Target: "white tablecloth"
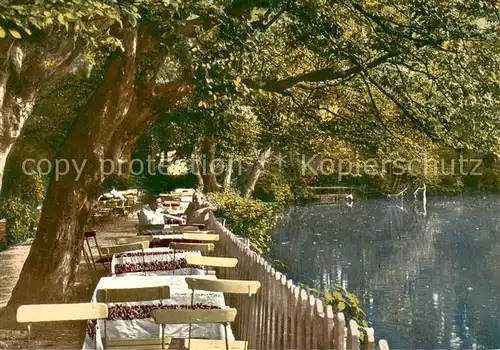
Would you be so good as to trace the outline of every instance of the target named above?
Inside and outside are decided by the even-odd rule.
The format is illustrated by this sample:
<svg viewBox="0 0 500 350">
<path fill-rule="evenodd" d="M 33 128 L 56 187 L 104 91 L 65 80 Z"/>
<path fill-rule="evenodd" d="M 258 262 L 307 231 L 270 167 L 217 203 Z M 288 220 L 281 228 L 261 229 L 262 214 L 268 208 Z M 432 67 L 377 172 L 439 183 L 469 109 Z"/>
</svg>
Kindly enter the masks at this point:
<svg viewBox="0 0 500 350">
<path fill-rule="evenodd" d="M 166 285 L 170 286 L 170 299 L 147 302 L 108 304 L 111 312 L 113 306 L 119 305 L 123 306 L 150 305 L 191 305 L 191 290 L 189 290 L 185 281 L 185 276 L 125 276 L 120 278 L 112 277 L 105 277 L 100 280 L 92 297 L 92 302 L 96 302 L 96 291 L 102 289 L 133 288 L 162 286 Z M 118 338 L 122 339 L 155 338 L 161 338 L 161 328 L 153 322 L 151 318 L 128 320 L 114 320 L 106 321 L 106 331 L 108 339 Z M 193 324 L 191 338 L 224 339 L 224 327 L 219 324 Z M 104 336 L 104 321 L 99 320 L 94 328 L 88 325 L 83 349 L 103 349 L 102 337 Z M 200 304 L 222 308 L 226 308 L 223 294 L 219 292 L 195 291 L 194 304 Z M 188 338 L 189 325 L 167 325 L 165 329 L 165 335 L 176 338 Z M 234 341 L 234 336 L 230 327 L 227 326 L 228 338 Z M 95 331 L 96 347 L 94 347 L 94 337 L 90 335 L 93 328 Z M 203 278 L 217 278 L 214 276 L 206 276 Z"/>
<path fill-rule="evenodd" d="M 139 250 L 132 251 L 118 254 L 114 254 L 111 263 L 111 272 L 113 276 L 120 277 L 130 275 L 198 275 L 203 274 L 203 270 L 191 267 L 187 267 L 186 256 L 191 255 L 201 256 L 201 251 L 185 251 L 175 250 L 168 248 L 148 248 L 144 250 L 144 254 Z M 134 272 L 124 272 L 131 268 L 137 269 Z"/>
</svg>

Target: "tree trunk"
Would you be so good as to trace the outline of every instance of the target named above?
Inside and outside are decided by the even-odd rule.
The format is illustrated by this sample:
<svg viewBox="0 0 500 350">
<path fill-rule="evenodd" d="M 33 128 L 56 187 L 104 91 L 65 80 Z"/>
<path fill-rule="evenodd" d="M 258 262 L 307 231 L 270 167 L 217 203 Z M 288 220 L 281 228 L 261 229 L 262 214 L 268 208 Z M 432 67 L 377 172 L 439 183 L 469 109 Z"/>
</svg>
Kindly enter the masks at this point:
<svg viewBox="0 0 500 350">
<path fill-rule="evenodd" d="M 217 142 L 214 137 L 207 137 L 204 143 L 204 147 L 206 158 L 205 166 L 203 167 L 204 183 L 204 192 L 208 193 L 211 192 L 217 192 L 218 188 L 215 170 L 216 149 Z"/>
<path fill-rule="evenodd" d="M 200 192 L 204 192 L 204 182 L 202 174 L 202 167 L 201 165 L 199 148 L 197 145 L 193 153 L 193 168 L 197 181 L 197 190 Z"/>
<path fill-rule="evenodd" d="M 224 192 L 227 192 L 230 188 L 231 184 L 231 180 L 233 169 L 233 160 L 232 158 L 228 158 L 228 162 L 227 166 L 225 170 L 225 174 L 224 178 L 223 187 Z"/>
<path fill-rule="evenodd" d="M 2 181 L 7 161 L 7 158 L 12 148 L 13 144 L 11 144 L 7 146 L 7 148 L 3 151 L 4 152 L 0 151 L 0 192 L 1 194 L 3 180 Z"/>
<path fill-rule="evenodd" d="M 253 167 L 248 180 L 246 187 L 244 191 L 244 197 L 247 199 L 251 198 L 256 184 L 264 168 L 267 161 L 271 154 L 271 146 L 261 152 Z"/>
<path fill-rule="evenodd" d="M 72 171 L 58 180 L 53 177 L 47 192 L 39 227 L 34 241 L 6 310 L 5 317 L 11 317 L 18 305 L 28 303 L 67 302 L 74 281 L 83 243 L 83 232 L 89 217 L 90 209 L 100 193 L 103 176 L 101 161 L 105 155 L 114 155 L 110 159 L 116 163 L 118 157 L 127 152 L 132 141 L 139 138 L 157 117 L 150 114 L 149 105 L 151 99 L 141 99 L 137 97 L 140 93 L 134 90 L 135 71 L 124 58 L 114 58 L 101 87 L 94 93 L 65 142 L 60 158 L 74 161 L 78 165 L 85 164 L 84 169 L 79 178 L 76 171 Z M 184 95 L 178 93 L 180 84 L 173 83 L 169 85 L 173 92 L 169 101 L 162 99 L 162 113 Z"/>
<path fill-rule="evenodd" d="M 101 170 L 101 159 L 106 153 L 114 131 L 122 121 L 129 109 L 134 92 L 135 70 L 135 52 L 136 36 L 130 30 L 124 39 L 129 55 L 113 53 L 108 60 L 103 82 L 96 90 L 89 100 L 64 143 L 59 159 L 65 159 L 74 164 L 84 167 L 84 171 L 79 174 L 73 166 L 66 175 L 59 177 L 53 174 L 44 203 L 38 228 L 33 244 L 7 307 L 9 311 L 24 303 L 59 302 L 67 302 L 75 277 L 75 273 L 79 262 L 83 240 L 83 233 L 92 205 L 99 195 L 102 181 Z"/>
<path fill-rule="evenodd" d="M 7 39 L 0 40 L 0 67 L 4 67 L 0 71 L 0 159 L 3 158 L 4 163 L 10 152 L 14 143 L 20 134 L 25 123 L 32 112 L 37 99 L 47 93 L 65 76 L 70 73 L 82 51 L 83 44 L 70 34 L 61 39 L 58 35 L 53 34 L 40 41 L 18 43 Z M 0 191 L 2 186 L 3 171 L 0 171 Z M 50 61 L 51 65 L 45 64 Z"/>
<path fill-rule="evenodd" d="M 103 81 L 90 98 L 80 114 L 64 143 L 58 159 L 66 159 L 84 170 L 78 173 L 73 166 L 70 172 L 59 178 L 54 173 L 47 192 L 37 233 L 28 256 L 4 313 L 4 318 L 14 317 L 16 308 L 21 304 L 64 302 L 68 300 L 79 261 L 83 242 L 83 232 L 89 216 L 90 209 L 100 193 L 104 175 L 101 165 L 103 158 L 107 157 L 114 162 L 127 151 L 135 140 L 163 114 L 191 91 L 193 81 L 182 79 L 159 85 L 156 84 L 158 70 L 165 58 L 166 52 L 155 38 L 148 23 L 143 20 L 137 29 L 130 26 L 128 22 L 124 24 L 122 44 L 125 50 L 118 50 L 109 56 L 104 72 Z M 138 37 L 142 38 L 137 49 Z M 136 69 L 136 64 L 141 65 L 140 69 Z"/>
</svg>

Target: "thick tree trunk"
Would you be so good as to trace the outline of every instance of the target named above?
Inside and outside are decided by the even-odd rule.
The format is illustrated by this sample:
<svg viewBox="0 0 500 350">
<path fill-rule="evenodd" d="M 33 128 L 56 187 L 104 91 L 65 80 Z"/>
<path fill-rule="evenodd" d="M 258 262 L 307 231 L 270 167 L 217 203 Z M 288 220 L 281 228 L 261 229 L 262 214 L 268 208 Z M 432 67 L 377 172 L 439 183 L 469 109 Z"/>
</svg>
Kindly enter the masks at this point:
<svg viewBox="0 0 500 350">
<path fill-rule="evenodd" d="M 223 190 L 226 192 L 230 189 L 231 185 L 231 180 L 233 169 L 233 160 L 232 158 L 228 158 L 228 162 L 225 170 L 223 186 Z"/>
<path fill-rule="evenodd" d="M 271 154 L 271 148 L 269 147 L 261 152 L 253 167 L 251 172 L 245 189 L 243 194 L 245 198 L 249 199 L 252 195 L 256 184 L 264 168 L 267 161 Z"/>
<path fill-rule="evenodd" d="M 65 76 L 71 72 L 81 52 L 83 45 L 71 34 L 62 38 L 54 33 L 41 41 L 19 43 L 5 39 L 0 41 L 0 92 L 0 157 L 7 158 L 14 143 L 20 134 L 25 123 L 32 112 L 37 99 L 48 92 Z M 0 191 L 2 186 L 3 172 L 0 172 Z M 50 66 L 46 63 L 50 61 Z"/>
<path fill-rule="evenodd" d="M 68 299 L 75 277 L 76 268 L 79 262 L 83 240 L 83 233 L 92 204 L 97 199 L 102 181 L 101 172 L 101 158 L 105 155 L 114 131 L 122 121 L 129 109 L 134 92 L 135 66 L 134 62 L 136 38 L 130 30 L 125 40 L 129 55 L 114 53 L 110 57 L 103 82 L 93 94 L 64 143 L 59 159 L 64 159 L 83 168 L 81 174 L 73 167 L 66 175 L 59 177 L 54 173 L 46 195 L 36 236 L 6 310 L 11 310 L 24 303 L 63 302 Z"/>
<path fill-rule="evenodd" d="M 59 178 L 54 174 L 47 192 L 37 233 L 29 254 L 3 316 L 8 319 L 13 316 L 18 305 L 35 303 L 62 302 L 68 300 L 79 261 L 83 242 L 83 232 L 88 219 L 90 209 L 101 190 L 101 184 L 104 179 L 103 158 L 108 158 L 116 163 L 118 157 L 123 155 L 149 126 L 191 90 L 192 84 L 183 79 L 158 86 L 156 82 L 157 74 L 165 57 L 166 50 L 160 49 L 159 42 L 155 40 L 146 22 L 141 22 L 139 28 L 133 28 L 126 22 L 123 34 L 124 51 L 118 51 L 110 55 L 105 71 L 103 82 L 95 91 L 80 114 L 65 142 L 59 157 L 79 166 L 84 171 L 76 171 L 74 167 L 65 175 Z M 140 39 L 140 47 L 136 49 L 138 36 Z"/>
<path fill-rule="evenodd" d="M 204 183 L 204 192 L 208 193 L 211 192 L 217 192 L 218 190 L 217 180 L 215 172 L 215 168 L 216 150 L 217 140 L 213 137 L 208 137 L 205 141 L 204 145 L 204 149 L 206 157 L 205 162 L 205 166 L 203 167 Z"/>
</svg>

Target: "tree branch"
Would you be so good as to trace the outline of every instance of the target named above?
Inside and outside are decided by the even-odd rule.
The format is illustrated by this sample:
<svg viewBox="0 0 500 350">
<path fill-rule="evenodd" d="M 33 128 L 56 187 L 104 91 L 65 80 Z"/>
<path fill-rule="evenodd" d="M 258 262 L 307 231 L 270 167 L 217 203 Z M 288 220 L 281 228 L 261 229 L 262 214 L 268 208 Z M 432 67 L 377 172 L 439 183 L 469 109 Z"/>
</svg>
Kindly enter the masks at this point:
<svg viewBox="0 0 500 350">
<path fill-rule="evenodd" d="M 351 77 L 367 69 L 373 68 L 386 62 L 393 57 L 397 55 L 393 53 L 388 53 L 374 60 L 363 65 L 357 65 L 349 68 L 343 69 L 326 68 L 303 74 L 283 79 L 284 80 L 271 80 L 258 82 L 251 79 L 244 79 L 243 82 L 247 87 L 254 89 L 261 89 L 266 91 L 282 93 L 288 89 L 293 87 L 299 83 L 304 82 L 321 82 L 334 80 Z"/>
<path fill-rule="evenodd" d="M 203 18 L 199 17 L 200 18 L 193 19 L 186 22 L 183 26 L 179 28 L 179 33 L 186 37 L 193 38 L 197 37 L 201 32 L 202 29 L 207 30 L 211 28 L 215 25 L 214 21 L 207 18 Z"/>
<path fill-rule="evenodd" d="M 363 80 L 364 83 L 367 88 L 372 105 L 375 110 L 375 114 L 378 120 L 387 132 L 391 135 L 393 135 L 392 131 L 390 130 L 384 122 L 381 115 L 380 111 L 377 105 L 371 90 L 371 88 L 367 81 L 365 76 L 362 76 Z"/>
<path fill-rule="evenodd" d="M 368 77 L 369 81 L 383 94 L 391 100 L 400 110 L 412 123 L 418 130 L 422 132 L 426 135 L 433 141 L 440 141 L 440 138 L 436 136 L 433 132 L 429 131 L 418 118 L 419 117 L 414 116 L 412 112 L 407 108 L 394 96 L 374 79 L 372 77 Z"/>
</svg>

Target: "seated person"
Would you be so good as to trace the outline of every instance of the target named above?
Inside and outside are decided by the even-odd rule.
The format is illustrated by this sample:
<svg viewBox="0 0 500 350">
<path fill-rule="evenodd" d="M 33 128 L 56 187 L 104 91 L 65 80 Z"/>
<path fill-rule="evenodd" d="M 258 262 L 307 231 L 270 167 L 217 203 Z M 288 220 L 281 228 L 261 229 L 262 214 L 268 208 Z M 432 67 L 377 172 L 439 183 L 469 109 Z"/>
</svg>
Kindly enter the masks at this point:
<svg viewBox="0 0 500 350">
<path fill-rule="evenodd" d="M 113 187 L 110 193 L 116 198 L 120 199 L 123 203 L 124 202 L 126 201 L 126 197 L 120 192 L 118 191 Z"/>
<path fill-rule="evenodd" d="M 164 216 L 163 213 L 163 209 L 159 205 L 160 199 L 151 195 L 147 200 L 148 205 L 144 206 L 139 213 L 139 225 L 161 225 L 165 224 Z"/>
<path fill-rule="evenodd" d="M 161 200 L 160 198 L 153 196 L 149 196 L 147 200 L 148 205 L 142 208 L 139 214 L 139 225 L 160 225 L 168 223 L 183 223 L 184 221 L 182 218 L 172 215 L 165 213 L 163 208 L 160 206 Z"/>
<path fill-rule="evenodd" d="M 209 217 L 209 213 L 212 212 L 217 211 L 217 206 L 212 203 L 199 192 L 195 192 L 193 196 L 193 201 L 189 205 L 186 211 L 187 219 L 187 224 L 199 224 L 203 225 L 207 224 Z"/>
</svg>

